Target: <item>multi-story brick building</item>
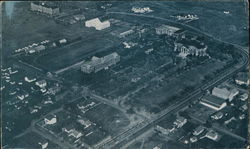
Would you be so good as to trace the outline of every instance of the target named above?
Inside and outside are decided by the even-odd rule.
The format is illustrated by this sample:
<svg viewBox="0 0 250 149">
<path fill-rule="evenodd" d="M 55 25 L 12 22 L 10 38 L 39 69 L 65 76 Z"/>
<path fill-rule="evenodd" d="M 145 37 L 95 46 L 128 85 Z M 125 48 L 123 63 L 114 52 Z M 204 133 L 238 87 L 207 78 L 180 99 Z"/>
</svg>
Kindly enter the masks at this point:
<svg viewBox="0 0 250 149">
<path fill-rule="evenodd" d="M 58 15 L 59 13 L 59 7 L 54 6 L 46 4 L 47 3 L 37 2 L 31 2 L 31 11 L 34 11 L 46 14 L 51 16 Z"/>
<path fill-rule="evenodd" d="M 92 57 L 91 61 L 86 62 L 82 64 L 81 69 L 82 72 L 87 73 L 97 72 L 101 70 L 109 67 L 110 66 L 115 64 L 120 61 L 120 56 L 115 52 L 113 53 L 112 53 L 103 57 L 99 58 L 94 56 L 95 57 Z"/>
</svg>

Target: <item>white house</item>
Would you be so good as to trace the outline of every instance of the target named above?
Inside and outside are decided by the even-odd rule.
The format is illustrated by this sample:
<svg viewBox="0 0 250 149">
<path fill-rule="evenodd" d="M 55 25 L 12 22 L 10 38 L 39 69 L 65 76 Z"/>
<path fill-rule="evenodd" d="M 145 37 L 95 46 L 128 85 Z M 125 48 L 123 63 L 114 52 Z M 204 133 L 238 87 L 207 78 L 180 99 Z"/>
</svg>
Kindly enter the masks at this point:
<svg viewBox="0 0 250 149">
<path fill-rule="evenodd" d="M 56 115 L 49 115 L 49 116 L 44 118 L 44 121 L 46 125 L 52 125 L 56 123 L 57 123 L 57 119 Z"/>
<path fill-rule="evenodd" d="M 41 81 L 37 81 L 35 84 L 41 88 L 42 88 L 46 87 L 47 83 L 45 80 L 39 80 Z"/>
<path fill-rule="evenodd" d="M 25 81 L 30 83 L 36 81 L 36 78 L 30 78 L 26 76 L 24 79 Z"/>
<path fill-rule="evenodd" d="M 247 73 L 246 73 L 240 72 L 242 73 L 238 73 L 237 77 L 235 79 L 236 84 L 243 85 L 249 85 L 249 77 Z"/>
<path fill-rule="evenodd" d="M 213 130 L 210 130 L 206 133 L 206 137 L 210 139 L 215 141 L 216 140 L 217 140 L 219 136 L 218 133 Z"/>
</svg>

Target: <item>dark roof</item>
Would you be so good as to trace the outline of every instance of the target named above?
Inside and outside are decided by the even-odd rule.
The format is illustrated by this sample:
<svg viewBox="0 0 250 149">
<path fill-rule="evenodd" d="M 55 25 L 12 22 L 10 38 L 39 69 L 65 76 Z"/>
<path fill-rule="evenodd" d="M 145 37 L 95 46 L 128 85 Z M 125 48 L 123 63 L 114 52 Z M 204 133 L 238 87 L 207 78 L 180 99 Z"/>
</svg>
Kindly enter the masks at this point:
<svg viewBox="0 0 250 149">
<path fill-rule="evenodd" d="M 211 95 L 208 94 L 208 95 L 203 96 L 202 100 L 201 101 L 205 103 L 209 104 L 216 107 L 220 107 L 225 101 L 224 99 Z"/>
</svg>

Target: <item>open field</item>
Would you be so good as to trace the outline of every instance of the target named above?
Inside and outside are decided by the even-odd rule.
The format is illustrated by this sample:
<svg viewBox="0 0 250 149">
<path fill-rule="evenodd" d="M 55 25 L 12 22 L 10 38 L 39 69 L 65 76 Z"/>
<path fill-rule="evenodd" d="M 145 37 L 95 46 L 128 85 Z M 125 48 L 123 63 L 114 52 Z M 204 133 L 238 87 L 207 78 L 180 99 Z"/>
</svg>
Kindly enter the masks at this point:
<svg viewBox="0 0 250 149">
<path fill-rule="evenodd" d="M 199 29 L 204 32 L 208 33 L 216 37 L 225 41 L 230 42 L 244 46 L 246 46 L 249 44 L 248 40 L 248 33 L 249 29 L 243 29 L 248 26 L 247 11 L 247 3 L 237 2 L 206 2 L 208 1 L 202 2 L 178 2 L 169 1 L 165 2 L 139 2 L 125 3 L 113 2 L 119 5 L 123 6 L 111 8 L 109 11 L 118 12 L 131 12 L 131 8 L 134 6 L 140 6 L 149 7 L 155 11 L 150 13 L 147 15 L 157 16 L 175 21 L 178 20 L 172 17 L 181 14 L 195 14 L 200 18 L 197 20 L 195 20 L 188 23 L 187 24 Z M 229 11 L 229 15 L 222 12 L 224 11 Z"/>
<path fill-rule="evenodd" d="M 118 134 L 128 126 L 130 122 L 128 118 L 122 113 L 116 109 L 104 104 L 102 104 L 96 107 L 97 108 L 92 109 L 85 113 L 85 115 L 87 118 L 101 126 L 103 129 L 108 131 L 112 136 L 114 136 Z M 101 115 L 99 114 L 102 113 Z"/>
</svg>

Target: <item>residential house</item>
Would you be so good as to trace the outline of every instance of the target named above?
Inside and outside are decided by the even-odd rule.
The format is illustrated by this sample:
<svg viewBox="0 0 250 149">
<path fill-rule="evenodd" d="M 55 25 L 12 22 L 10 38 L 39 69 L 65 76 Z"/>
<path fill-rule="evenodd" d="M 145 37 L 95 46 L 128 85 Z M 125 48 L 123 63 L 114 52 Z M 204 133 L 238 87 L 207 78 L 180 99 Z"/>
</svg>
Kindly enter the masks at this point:
<svg viewBox="0 0 250 149">
<path fill-rule="evenodd" d="M 47 85 L 47 84 L 46 80 L 40 80 L 39 82 L 38 80 L 35 84 L 41 88 L 45 88 Z"/>
<path fill-rule="evenodd" d="M 247 73 L 242 72 L 238 73 L 235 79 L 235 82 L 240 85 L 249 85 L 249 77 L 248 73 Z"/>
<path fill-rule="evenodd" d="M 206 133 L 206 137 L 212 140 L 216 141 L 217 140 L 219 136 L 218 133 L 213 130 L 210 130 Z"/>
<path fill-rule="evenodd" d="M 56 115 L 50 115 L 44 118 L 44 120 L 45 124 L 49 125 L 53 125 L 53 124 L 57 123 L 57 119 Z"/>
<path fill-rule="evenodd" d="M 81 67 L 81 71 L 85 73 L 88 73 L 97 72 L 103 69 L 105 69 L 113 65 L 114 65 L 120 61 L 120 55 L 119 57 L 118 53 L 114 52 L 115 53 L 112 53 L 103 57 L 99 58 L 94 56 L 95 57 L 92 57 L 91 61 L 84 62 Z"/>
<path fill-rule="evenodd" d="M 249 94 L 245 93 L 240 96 L 240 100 L 245 101 L 248 99 L 248 95 Z"/>
<path fill-rule="evenodd" d="M 183 117 L 180 116 L 179 115 L 174 123 L 177 127 L 178 128 L 179 128 L 186 124 L 187 123 L 187 119 Z"/>
<path fill-rule="evenodd" d="M 199 127 L 198 125 L 197 129 L 196 127 L 193 133 L 193 135 L 197 136 L 202 133 L 205 129 L 204 127 L 200 125 Z"/>
<path fill-rule="evenodd" d="M 71 136 L 75 138 L 76 139 L 80 138 L 80 137 L 84 135 L 80 132 L 74 129 L 69 133 L 68 137 L 69 136 L 70 137 Z"/>
<path fill-rule="evenodd" d="M 30 83 L 36 81 L 36 78 L 34 77 L 27 77 L 27 76 L 23 79 L 27 82 Z"/>
<path fill-rule="evenodd" d="M 62 132 L 63 131 L 69 134 L 69 133 L 73 132 L 74 128 L 74 126 L 72 125 L 67 125 L 67 126 L 62 128 Z"/>
<path fill-rule="evenodd" d="M 219 112 L 215 113 L 215 114 L 211 116 L 211 118 L 217 120 L 222 118 L 223 117 L 223 113 L 222 112 Z"/>
<path fill-rule="evenodd" d="M 43 140 L 38 143 L 41 147 L 42 149 L 46 149 L 48 146 L 48 141 L 44 140 Z"/>
</svg>

